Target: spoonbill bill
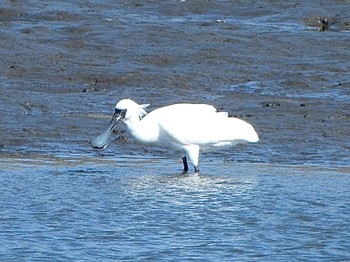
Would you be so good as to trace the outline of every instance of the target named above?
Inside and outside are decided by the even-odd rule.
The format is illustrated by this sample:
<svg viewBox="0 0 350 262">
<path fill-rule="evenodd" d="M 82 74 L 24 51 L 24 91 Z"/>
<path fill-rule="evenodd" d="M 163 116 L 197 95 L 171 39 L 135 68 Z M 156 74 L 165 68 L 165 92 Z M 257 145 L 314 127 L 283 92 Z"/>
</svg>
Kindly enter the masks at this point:
<svg viewBox="0 0 350 262">
<path fill-rule="evenodd" d="M 107 129 L 91 141 L 91 146 L 95 148 L 105 148 L 108 142 L 108 138 L 119 122 L 123 122 L 127 130 L 134 139 L 144 143 L 155 144 L 173 150 L 180 151 L 183 155 L 183 172 L 187 173 L 189 169 L 187 159 L 193 164 L 195 173 L 199 173 L 199 151 L 209 151 L 246 142 L 257 142 L 259 138 L 252 125 L 240 119 L 233 117 L 229 117 L 227 112 L 218 112 L 216 108 L 211 105 L 205 104 L 198 104 L 180 103 L 167 106 L 156 109 L 148 114 L 145 109 L 150 104 L 144 104 L 140 105 L 130 99 L 122 99 L 116 104 L 114 113 Z"/>
</svg>

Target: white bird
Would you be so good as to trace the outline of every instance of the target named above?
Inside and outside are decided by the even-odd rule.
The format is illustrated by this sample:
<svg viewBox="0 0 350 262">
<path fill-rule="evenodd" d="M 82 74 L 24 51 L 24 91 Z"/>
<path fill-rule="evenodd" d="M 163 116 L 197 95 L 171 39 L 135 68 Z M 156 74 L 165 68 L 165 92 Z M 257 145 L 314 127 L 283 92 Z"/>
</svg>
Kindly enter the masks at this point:
<svg viewBox="0 0 350 262">
<path fill-rule="evenodd" d="M 132 137 L 141 142 L 159 145 L 166 148 L 179 151 L 184 155 L 183 159 L 184 173 L 188 173 L 188 167 L 187 158 L 191 162 L 194 167 L 195 173 L 199 172 L 199 151 L 210 151 L 221 147 L 232 146 L 240 143 L 251 142 L 257 142 L 259 138 L 252 125 L 240 119 L 233 117 L 229 117 L 227 112 L 219 112 L 212 105 L 179 103 L 159 108 L 147 114 L 145 109 L 149 104 L 140 105 L 129 99 L 123 99 L 116 104 L 114 114 L 108 128 L 91 142 L 92 147 L 97 148 L 105 148 L 107 145 L 108 138 L 118 123 L 122 121 L 126 126 L 127 131 L 130 133 Z"/>
</svg>

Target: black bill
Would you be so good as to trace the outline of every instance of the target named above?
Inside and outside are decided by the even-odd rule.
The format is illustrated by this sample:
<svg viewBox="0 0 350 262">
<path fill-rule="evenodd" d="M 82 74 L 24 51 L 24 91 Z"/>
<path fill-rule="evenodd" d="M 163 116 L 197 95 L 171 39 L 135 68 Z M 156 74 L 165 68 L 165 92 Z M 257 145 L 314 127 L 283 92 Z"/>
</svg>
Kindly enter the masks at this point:
<svg viewBox="0 0 350 262">
<path fill-rule="evenodd" d="M 123 110 L 115 109 L 115 113 L 114 113 L 109 125 L 107 129 L 98 136 L 91 141 L 91 146 L 95 148 L 100 149 L 107 147 L 108 141 L 108 139 L 110 135 L 121 120 L 125 117 L 126 111 L 127 110 Z"/>
</svg>

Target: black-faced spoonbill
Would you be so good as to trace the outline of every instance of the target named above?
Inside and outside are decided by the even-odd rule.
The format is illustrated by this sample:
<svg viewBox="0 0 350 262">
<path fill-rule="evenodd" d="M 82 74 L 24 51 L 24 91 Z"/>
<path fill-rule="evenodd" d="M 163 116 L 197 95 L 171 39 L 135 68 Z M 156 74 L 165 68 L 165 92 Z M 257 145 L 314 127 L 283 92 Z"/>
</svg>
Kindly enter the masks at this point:
<svg viewBox="0 0 350 262">
<path fill-rule="evenodd" d="M 108 138 L 118 123 L 122 121 L 126 126 L 127 131 L 137 140 L 141 142 L 155 144 L 174 150 L 180 151 L 184 155 L 183 159 L 184 173 L 188 172 L 187 158 L 194 165 L 195 173 L 199 172 L 198 164 L 199 154 L 200 150 L 205 151 L 210 151 L 221 147 L 232 146 L 240 143 L 251 142 L 257 142 L 259 138 L 252 125 L 240 119 L 233 117 L 229 117 L 227 112 L 218 112 L 213 106 L 205 104 L 189 104 L 183 103 L 175 104 L 159 108 L 147 114 L 145 109 L 149 104 L 140 105 L 129 99 L 123 99 L 116 104 L 115 111 L 109 126 L 106 130 L 90 142 L 93 148 L 103 148 L 107 146 Z"/>
</svg>

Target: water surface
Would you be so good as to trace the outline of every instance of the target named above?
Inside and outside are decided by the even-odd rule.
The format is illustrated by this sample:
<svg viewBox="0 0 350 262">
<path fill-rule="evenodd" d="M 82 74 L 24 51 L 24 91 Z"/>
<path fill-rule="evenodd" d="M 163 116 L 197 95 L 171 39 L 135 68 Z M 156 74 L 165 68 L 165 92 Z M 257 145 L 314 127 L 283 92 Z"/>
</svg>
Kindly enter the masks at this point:
<svg viewBox="0 0 350 262">
<path fill-rule="evenodd" d="M 186 260 L 261 261 L 319 260 L 346 261 L 349 257 L 349 246 L 350 228 L 347 222 L 349 215 L 350 187 L 349 170 L 314 167 L 278 166 L 258 164 L 229 164 L 220 162 L 220 168 L 209 167 L 200 175 L 183 175 L 176 172 L 176 165 L 171 161 L 163 159 L 132 158 L 125 156 L 116 160 L 108 159 L 97 162 L 93 159 L 80 159 L 76 161 L 65 159 L 50 161 L 50 165 L 23 163 L 21 159 L 7 161 L 8 170 L 1 173 L 2 192 L 0 196 L 2 205 L 1 256 L 5 261 L 26 260 L 36 261 L 95 260 L 113 261 L 118 260 Z"/>
</svg>

